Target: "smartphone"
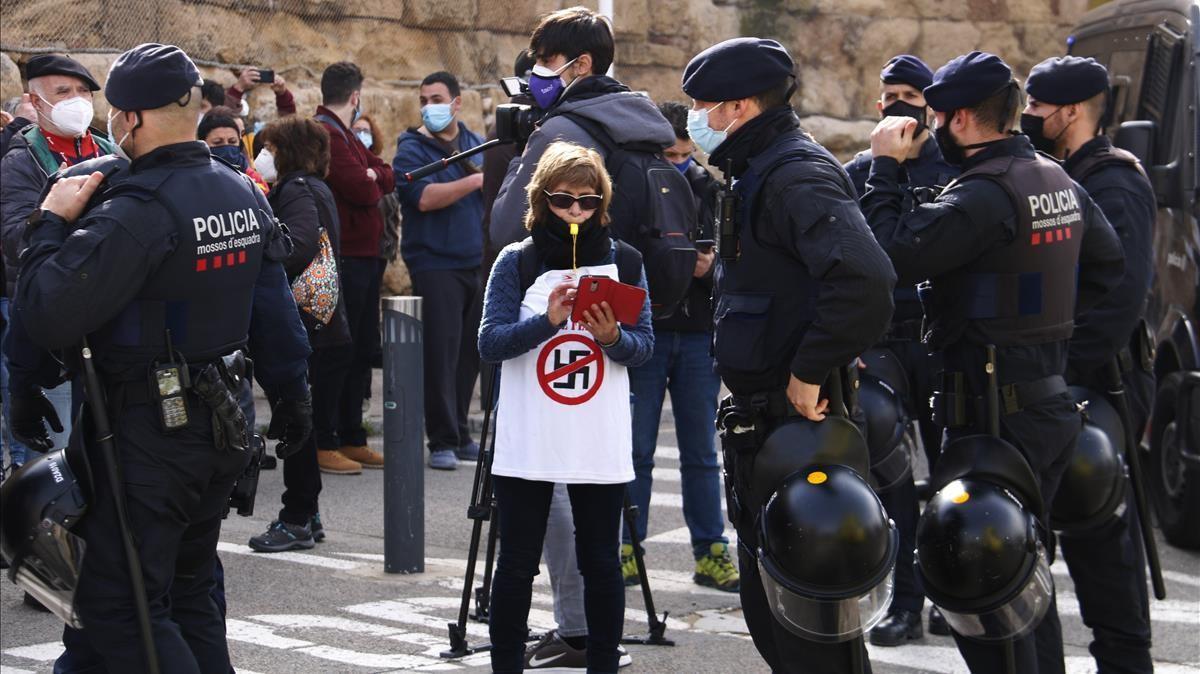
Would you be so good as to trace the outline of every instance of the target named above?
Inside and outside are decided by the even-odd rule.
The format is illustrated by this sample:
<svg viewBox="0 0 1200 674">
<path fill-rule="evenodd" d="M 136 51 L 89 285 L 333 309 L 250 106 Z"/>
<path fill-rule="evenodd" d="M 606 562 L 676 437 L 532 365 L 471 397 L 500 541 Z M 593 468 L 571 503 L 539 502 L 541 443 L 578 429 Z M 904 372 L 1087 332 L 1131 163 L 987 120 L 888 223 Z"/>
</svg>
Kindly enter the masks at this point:
<svg viewBox="0 0 1200 674">
<path fill-rule="evenodd" d="M 258 83 L 275 83 L 275 72 L 271 69 L 258 69 Z"/>
<path fill-rule="evenodd" d="M 607 301 L 618 322 L 632 326 L 636 326 L 646 298 L 646 291 L 639 287 L 622 283 L 605 276 L 584 276 L 580 279 L 572 311 L 572 320 L 578 322 L 583 321 L 583 312 L 603 301 Z"/>
</svg>

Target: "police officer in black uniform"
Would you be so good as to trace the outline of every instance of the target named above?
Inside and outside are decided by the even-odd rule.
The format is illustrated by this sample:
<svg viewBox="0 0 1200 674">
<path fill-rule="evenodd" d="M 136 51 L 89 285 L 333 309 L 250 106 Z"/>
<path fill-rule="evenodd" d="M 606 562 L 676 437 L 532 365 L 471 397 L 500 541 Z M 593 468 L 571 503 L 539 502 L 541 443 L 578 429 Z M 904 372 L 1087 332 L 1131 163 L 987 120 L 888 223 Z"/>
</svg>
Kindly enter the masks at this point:
<svg viewBox="0 0 1200 674">
<path fill-rule="evenodd" d="M 919 57 L 903 54 L 888 60 L 880 74 L 880 99 L 875 105 L 882 118 L 896 117 L 914 119 L 917 124 L 912 146 L 901 165 L 898 177 L 904 193 L 904 208 L 909 211 L 919 199 L 928 200 L 958 175 L 960 170 L 945 161 L 928 127 L 931 116 L 922 90 L 932 83 L 933 72 Z M 942 429 L 933 421 L 928 401 L 931 396 L 933 373 L 939 368 L 921 339 L 922 311 L 915 283 L 895 287 L 895 311 L 885 339 L 880 345 L 893 354 L 907 375 L 908 395 L 905 403 L 910 418 L 917 419 L 924 449 L 931 467 L 940 449 Z M 894 579 L 894 594 L 888 616 L 870 632 L 872 645 L 895 646 L 923 636 L 921 614 L 925 597 L 916 584 L 912 563 L 917 519 L 919 515 L 916 489 L 911 472 L 892 488 L 879 492 L 879 497 L 895 523 L 900 536 L 900 545 Z M 860 197 L 865 193 L 867 180 L 873 165 L 873 155 L 869 149 L 857 154 L 845 167 Z M 949 629 L 935 606 L 930 613 L 930 632 L 948 636 Z"/>
<path fill-rule="evenodd" d="M 944 369 L 935 399 L 935 412 L 946 427 L 948 440 L 988 431 L 982 402 L 986 392 L 986 345 L 996 346 L 1001 406 L 1000 435 L 1020 450 L 1038 478 L 1043 500 L 1050 504 L 1082 425 L 1066 386 L 1067 345 L 1076 312 L 1088 310 L 1117 284 L 1124 266 L 1120 242 L 1099 209 L 1052 159 L 1036 154 L 1027 137 L 1009 134 L 1020 102 L 1020 91 L 1007 64 L 993 54 L 974 52 L 955 58 L 938 70 L 924 95 L 936 114 L 936 137 L 946 160 L 962 166 L 964 173 L 933 201 L 906 212 L 899 177 L 900 163 L 911 147 L 916 121 L 899 118 L 884 120 L 872 134 L 873 169 L 862 204 L 869 224 L 893 262 L 901 284 L 929 280 L 921 289 L 928 345 L 942 353 Z M 1043 673 L 1064 671 L 1060 625 L 1053 604 L 1035 631 L 1015 642 L 1016 672 Z M 956 634 L 955 640 L 972 673 L 1000 671 L 1005 661 L 1002 644 L 970 641 Z"/>
<path fill-rule="evenodd" d="M 258 379 L 275 403 L 269 436 L 283 440 L 276 452 L 285 454 L 301 444 L 312 425 L 306 382 L 308 343 L 280 262 L 290 245 L 260 191 L 193 138 L 201 78 L 194 64 L 178 47 L 146 43 L 119 56 L 109 74 L 104 94 L 111 105 L 110 136 L 132 164 L 103 183 L 102 173 L 59 179 L 30 220 L 15 304 L 20 321 L 31 338 L 46 349 L 69 349 L 87 337 L 105 385 L 127 511 L 141 563 L 159 665 L 164 672 L 228 672 L 230 667 L 222 616 L 210 596 L 221 517 L 234 483 L 248 461 L 244 418 L 239 429 L 236 407 L 250 383 L 232 374 L 240 349 L 253 347 Z M 115 500 L 94 450 L 89 423 L 77 426 L 71 442 L 88 445 L 96 475 L 89 513 L 77 527 L 88 544 L 75 601 L 88 639 L 109 671 L 141 671 L 145 668 L 126 558 L 118 532 Z"/>
<path fill-rule="evenodd" d="M 1106 68 L 1093 59 L 1070 56 L 1049 58 L 1032 69 L 1025 83 L 1028 100 L 1020 122 L 1034 146 L 1064 161 L 1062 168 L 1088 192 L 1120 237 L 1125 252 L 1125 272 L 1116 288 L 1093 308 L 1078 317 L 1069 348 L 1067 382 L 1101 393 L 1110 390 L 1111 363 L 1117 359 L 1136 430 L 1145 426 L 1154 394 L 1152 345 L 1143 320 L 1153 275 L 1153 232 L 1157 207 L 1153 190 L 1137 157 L 1115 146 L 1101 131 L 1109 95 L 1109 80 Z M 1101 672 L 1152 672 L 1151 627 L 1144 559 L 1134 500 L 1129 498 L 1123 515 L 1096 529 L 1062 534 L 1059 539 L 1074 585 L 1084 623 L 1094 631 L 1090 650 Z"/>
<path fill-rule="evenodd" d="M 845 366 L 883 335 L 892 312 L 891 292 L 896 278 L 886 257 L 870 233 L 855 200 L 853 187 L 840 164 L 804 131 L 788 101 L 795 88 L 793 60 L 776 40 L 739 38 L 717 44 L 694 57 L 684 72 L 682 88 L 695 101 L 689 116 L 689 134 L 734 184 L 739 204 L 734 224 L 736 243 L 721 243 L 724 263 L 717 275 L 714 351 L 718 372 L 732 394 L 732 406 L 755 410 L 763 432 L 798 414 L 814 421 L 823 420 L 831 402 L 821 396 L 821 386 L 832 369 Z M 773 672 L 849 672 L 859 641 L 827 644 L 808 641 L 785 629 L 770 612 L 755 556 L 758 538 L 755 508 L 737 505 L 745 496 L 746 467 L 738 464 L 727 480 L 740 495 L 729 498 L 730 517 L 739 533 L 740 591 L 745 618 L 756 647 Z M 754 447 L 734 448 L 736 432 L 724 437 L 725 458 L 753 454 Z M 743 434 L 763 438 L 765 433 Z"/>
</svg>

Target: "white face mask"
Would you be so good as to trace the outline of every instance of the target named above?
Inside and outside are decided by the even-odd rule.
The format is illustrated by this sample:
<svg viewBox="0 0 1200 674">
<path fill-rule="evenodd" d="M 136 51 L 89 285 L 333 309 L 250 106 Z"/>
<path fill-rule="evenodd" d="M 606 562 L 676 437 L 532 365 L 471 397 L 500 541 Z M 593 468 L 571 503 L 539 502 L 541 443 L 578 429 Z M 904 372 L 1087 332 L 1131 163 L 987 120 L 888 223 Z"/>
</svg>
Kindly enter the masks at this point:
<svg viewBox="0 0 1200 674">
<path fill-rule="evenodd" d="M 273 155 L 268 149 L 263 148 L 254 161 L 254 168 L 267 183 L 274 183 L 278 177 Z"/>
<path fill-rule="evenodd" d="M 60 101 L 56 104 L 52 104 L 47 100 L 39 95 L 42 101 L 51 106 L 49 120 L 60 130 L 74 137 L 80 137 L 86 132 L 93 118 L 94 110 L 92 102 L 85 98 L 77 96 Z"/>
<path fill-rule="evenodd" d="M 112 122 L 117 113 L 113 112 L 107 119 L 107 133 L 109 138 L 114 144 L 114 154 L 128 161 L 132 161 L 129 155 L 122 145 L 132 132 L 128 131 L 119 139 L 115 139 L 113 131 Z"/>
</svg>

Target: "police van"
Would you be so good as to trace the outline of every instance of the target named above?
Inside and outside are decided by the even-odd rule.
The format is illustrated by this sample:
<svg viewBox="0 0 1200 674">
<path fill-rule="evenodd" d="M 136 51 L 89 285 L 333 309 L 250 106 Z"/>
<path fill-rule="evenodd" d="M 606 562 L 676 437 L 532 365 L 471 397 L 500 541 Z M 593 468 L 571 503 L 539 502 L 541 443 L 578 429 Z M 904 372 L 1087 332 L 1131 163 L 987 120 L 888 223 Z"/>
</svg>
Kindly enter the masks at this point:
<svg viewBox="0 0 1200 674">
<path fill-rule="evenodd" d="M 1068 40 L 1070 54 L 1095 58 L 1108 68 L 1113 88 L 1107 130 L 1116 145 L 1134 153 L 1145 167 L 1157 198 L 1158 214 L 1154 236 L 1155 276 L 1146 317 L 1156 345 L 1153 362 L 1158 384 L 1156 401 L 1143 446 L 1149 453 L 1143 461 L 1159 525 L 1170 544 L 1191 549 L 1200 548 L 1200 403 L 1200 210 L 1197 205 L 1200 90 L 1200 0 L 1116 0 L 1086 14 Z"/>
</svg>

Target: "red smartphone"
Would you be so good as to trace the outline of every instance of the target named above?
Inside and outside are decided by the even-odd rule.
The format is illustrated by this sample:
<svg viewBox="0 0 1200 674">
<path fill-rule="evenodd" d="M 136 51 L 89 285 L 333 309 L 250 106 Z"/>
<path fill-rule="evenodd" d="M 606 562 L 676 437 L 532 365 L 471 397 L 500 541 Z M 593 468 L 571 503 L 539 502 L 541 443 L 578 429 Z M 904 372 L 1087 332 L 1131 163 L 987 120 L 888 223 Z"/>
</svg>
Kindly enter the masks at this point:
<svg viewBox="0 0 1200 674">
<path fill-rule="evenodd" d="M 571 317 L 574 322 L 583 321 L 583 312 L 603 301 L 607 301 L 619 323 L 636 326 L 646 298 L 646 291 L 640 287 L 622 283 L 606 276 L 588 276 L 580 277 Z"/>
</svg>

